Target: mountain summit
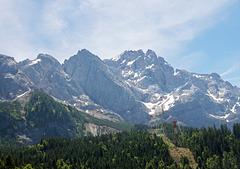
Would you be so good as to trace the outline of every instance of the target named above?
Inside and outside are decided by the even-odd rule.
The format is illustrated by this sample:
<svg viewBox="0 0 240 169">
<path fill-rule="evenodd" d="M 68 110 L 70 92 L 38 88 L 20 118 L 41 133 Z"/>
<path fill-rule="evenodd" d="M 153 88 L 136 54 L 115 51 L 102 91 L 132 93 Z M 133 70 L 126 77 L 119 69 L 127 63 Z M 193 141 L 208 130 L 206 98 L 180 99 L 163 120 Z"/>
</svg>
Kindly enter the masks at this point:
<svg viewBox="0 0 240 169">
<path fill-rule="evenodd" d="M 124 82 L 120 76 L 115 73 L 117 73 L 99 58 L 95 55 L 92 54 L 86 50 L 82 50 L 76 55 L 72 56 L 69 60 L 65 60 L 64 65 L 64 69 L 69 76 L 78 83 L 79 86 L 81 86 L 88 96 L 96 103 L 102 106 L 106 109 L 109 109 L 119 114 L 124 118 L 132 122 L 138 123 L 142 123 L 147 122 L 148 116 L 146 111 L 144 111 L 144 105 L 139 102 L 132 91 L 130 89 Z"/>
<path fill-rule="evenodd" d="M 206 124 L 210 125 L 215 122 L 217 125 L 221 123 L 230 123 L 239 121 L 240 105 L 240 92 L 239 88 L 233 86 L 228 82 L 223 81 L 219 75 L 215 73 L 209 74 L 201 74 L 191 73 L 184 70 L 176 70 L 161 57 L 157 57 L 153 51 L 149 50 L 144 54 L 141 50 L 139 51 L 127 51 L 123 53 L 116 59 L 104 60 L 108 65 L 116 69 L 121 73 L 124 80 L 138 97 L 138 98 L 149 110 L 149 114 L 159 114 L 162 106 L 164 106 L 169 123 L 171 119 L 176 119 L 188 125 L 200 127 L 202 125 Z"/>
</svg>

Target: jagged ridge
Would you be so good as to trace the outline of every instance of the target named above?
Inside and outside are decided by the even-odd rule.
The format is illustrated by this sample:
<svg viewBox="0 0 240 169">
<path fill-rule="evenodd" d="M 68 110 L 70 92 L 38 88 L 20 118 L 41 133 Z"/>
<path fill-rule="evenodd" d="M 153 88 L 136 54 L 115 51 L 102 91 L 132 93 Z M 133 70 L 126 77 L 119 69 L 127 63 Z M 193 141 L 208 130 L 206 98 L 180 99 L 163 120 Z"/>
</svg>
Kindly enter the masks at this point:
<svg viewBox="0 0 240 169">
<path fill-rule="evenodd" d="M 1 99 L 11 99 L 18 98 L 34 88 L 40 88 L 57 99 L 65 103 L 73 105 L 91 114 L 98 116 L 116 119 L 123 119 L 130 122 L 139 123 L 148 123 L 151 117 L 147 114 L 154 114 L 159 117 L 162 104 L 166 112 L 166 116 L 169 122 L 173 119 L 177 119 L 184 124 L 199 127 L 209 125 L 226 123 L 230 125 L 239 120 L 240 108 L 240 89 L 237 87 L 233 87 L 230 83 L 223 81 L 219 75 L 215 73 L 209 74 L 203 74 L 191 73 L 184 70 L 175 69 L 161 57 L 158 57 L 152 50 L 148 50 L 145 54 L 142 50 L 134 51 L 126 51 L 114 59 L 110 59 L 102 61 L 99 57 L 84 49 L 63 62 L 62 66 L 54 57 L 45 54 L 41 54 L 34 60 L 28 60 L 18 63 L 12 58 L 2 55 L 0 56 L 1 62 L 0 69 L 5 71 L 0 72 Z"/>
</svg>

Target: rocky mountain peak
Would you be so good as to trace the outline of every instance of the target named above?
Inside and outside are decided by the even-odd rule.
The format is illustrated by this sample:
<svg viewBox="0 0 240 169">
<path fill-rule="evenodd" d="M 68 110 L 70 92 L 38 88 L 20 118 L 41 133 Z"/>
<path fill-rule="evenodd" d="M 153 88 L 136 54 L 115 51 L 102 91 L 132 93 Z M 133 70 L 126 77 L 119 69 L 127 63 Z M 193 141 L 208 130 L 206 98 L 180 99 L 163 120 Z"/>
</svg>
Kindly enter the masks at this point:
<svg viewBox="0 0 240 169">
<path fill-rule="evenodd" d="M 211 73 L 210 75 L 214 78 L 217 79 L 221 79 L 221 76 L 219 74 L 215 73 Z"/>
<path fill-rule="evenodd" d="M 146 56 L 153 58 L 157 58 L 157 56 L 155 52 L 150 49 L 148 49 L 146 53 Z"/>
<path fill-rule="evenodd" d="M 64 69 L 67 74 L 81 86 L 86 93 L 90 98 L 92 100 L 96 103 L 102 106 L 120 114 L 123 118 L 127 118 L 132 121 L 136 123 L 142 121 L 146 121 L 146 118 L 142 118 L 138 115 L 140 114 L 145 117 L 148 117 L 146 113 L 139 109 L 139 107 L 143 107 L 143 105 L 137 102 L 135 96 L 127 86 L 117 74 L 115 74 L 116 72 L 112 69 L 98 57 L 91 53 L 86 50 L 80 50 L 78 54 L 71 57 L 67 60 L 64 61 Z M 135 107 L 136 104 L 139 104 L 138 107 Z M 126 111 L 129 115 L 127 116 Z"/>
<path fill-rule="evenodd" d="M 79 50 L 77 54 L 77 55 L 72 56 L 75 57 L 79 60 L 86 60 L 84 59 L 89 60 L 94 60 L 92 59 L 97 60 L 102 62 L 100 58 L 96 55 L 95 55 L 86 49 L 81 49 L 83 50 Z"/>
<path fill-rule="evenodd" d="M 65 60 L 63 65 L 64 69 L 64 71 L 71 75 L 75 69 L 77 69 L 82 66 L 84 67 L 95 64 L 94 65 L 96 66 L 100 64 L 103 64 L 103 61 L 97 56 L 93 54 L 86 49 L 81 49 L 83 50 L 79 50 L 77 54 L 73 56 L 72 56 L 68 59 Z"/>
<path fill-rule="evenodd" d="M 14 58 L 9 56 L 3 55 L 0 54 L 0 69 L 1 73 L 7 73 L 16 74 L 18 72 L 17 67 L 17 63 Z"/>
<path fill-rule="evenodd" d="M 103 60 L 108 64 L 108 65 L 116 67 L 123 67 L 121 68 L 130 67 L 137 70 L 141 69 L 144 69 L 145 67 L 154 66 L 154 64 L 159 64 L 162 66 L 166 65 L 171 67 L 162 57 L 158 57 L 155 52 L 149 49 L 148 49 L 146 53 L 145 53 L 140 49 L 141 50 L 134 51 L 132 50 L 123 52 L 123 53 L 116 58 Z"/>
<path fill-rule="evenodd" d="M 11 57 L 4 55 L 0 55 L 0 100 L 5 99 L 13 99 L 18 95 L 23 93 L 29 90 L 29 87 L 31 87 L 31 82 L 27 81 L 29 80 L 21 71 L 18 67 L 17 63 L 13 57 Z"/>
<path fill-rule="evenodd" d="M 131 50 L 125 51 L 121 54 L 119 56 L 116 60 L 118 60 L 118 62 L 127 61 L 127 62 L 132 61 L 138 58 L 138 57 L 145 56 L 144 52 L 140 49 L 140 50 L 135 51 Z"/>
<path fill-rule="evenodd" d="M 79 49 L 77 55 L 93 55 L 89 50 L 85 49 L 81 49 L 80 51 Z"/>
<path fill-rule="evenodd" d="M 15 57 L 12 57 L 5 55 L 0 54 L 0 62 L 3 63 L 4 62 L 10 64 L 16 64 L 16 62 L 14 58 Z"/>
<path fill-rule="evenodd" d="M 43 59 L 56 60 L 54 57 L 48 54 L 46 54 L 40 53 L 37 57 L 37 59 Z"/>
<path fill-rule="evenodd" d="M 93 54 L 87 50 L 85 49 L 81 49 L 83 50 L 79 50 L 77 54 L 73 56 L 69 57 L 71 58 L 65 60 L 63 65 L 64 69 L 64 70 L 67 74 L 71 76 L 76 75 L 75 72 L 81 72 L 83 77 L 80 78 L 82 78 L 89 75 L 86 74 L 92 69 L 95 71 L 100 68 L 98 67 L 103 67 L 105 66 L 100 66 L 104 64 L 101 59 L 97 56 Z M 77 80 L 80 81 L 80 79 Z"/>
<path fill-rule="evenodd" d="M 45 68 L 45 64 L 47 66 L 53 67 L 51 66 L 59 67 L 57 68 L 61 67 L 61 65 L 58 60 L 53 57 L 53 56 L 46 54 L 40 54 L 36 57 L 38 58 L 32 62 L 35 64 L 35 62 L 38 63 L 42 63 L 42 64 Z"/>
</svg>

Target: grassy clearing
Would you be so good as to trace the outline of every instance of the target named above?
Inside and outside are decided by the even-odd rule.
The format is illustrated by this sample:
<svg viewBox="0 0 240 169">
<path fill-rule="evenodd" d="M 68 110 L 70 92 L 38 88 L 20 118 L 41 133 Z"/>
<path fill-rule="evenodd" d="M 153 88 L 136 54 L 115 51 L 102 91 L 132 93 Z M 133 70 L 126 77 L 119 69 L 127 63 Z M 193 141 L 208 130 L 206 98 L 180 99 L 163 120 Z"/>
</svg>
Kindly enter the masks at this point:
<svg viewBox="0 0 240 169">
<path fill-rule="evenodd" d="M 194 157 L 192 153 L 188 148 L 173 147 L 169 149 L 170 153 L 170 154 L 178 164 L 182 166 L 181 157 L 187 157 L 189 161 L 189 166 L 193 168 L 193 169 L 197 168 L 198 165 L 195 161 Z"/>
</svg>

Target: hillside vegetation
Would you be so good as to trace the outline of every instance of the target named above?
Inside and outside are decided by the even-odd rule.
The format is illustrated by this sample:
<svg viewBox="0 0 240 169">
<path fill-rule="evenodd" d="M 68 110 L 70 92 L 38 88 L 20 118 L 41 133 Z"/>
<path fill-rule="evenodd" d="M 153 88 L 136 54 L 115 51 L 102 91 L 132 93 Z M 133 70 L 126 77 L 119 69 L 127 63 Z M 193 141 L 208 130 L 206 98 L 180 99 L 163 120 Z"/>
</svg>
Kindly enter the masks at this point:
<svg viewBox="0 0 240 169">
<path fill-rule="evenodd" d="M 29 100 L 24 107 L 17 101 L 11 102 L 0 102 L 0 124 L 1 130 L 0 134 L 1 138 L 9 137 L 17 139 L 22 142 L 28 145 L 39 143 L 41 138 L 58 137 L 63 137 L 70 138 L 81 137 L 87 135 L 92 135 L 91 131 L 87 128 L 87 124 L 93 124 L 98 130 L 98 134 L 101 134 L 105 132 L 116 132 L 130 129 L 132 125 L 124 122 L 111 122 L 113 121 L 99 119 L 78 110 L 74 108 L 69 105 L 65 105 L 56 101 L 51 97 L 45 93 L 40 91 L 37 91 L 31 95 Z M 100 131 L 102 130 L 101 126 L 105 126 L 104 131 Z"/>
<path fill-rule="evenodd" d="M 86 137 L 74 139 L 56 138 L 44 139 L 37 145 L 28 147 L 22 151 L 17 151 L 10 155 L 2 156 L 2 167 L 16 166 L 20 167 L 30 165 L 35 168 L 94 168 L 98 169 L 103 168 L 154 168 L 177 168 L 179 167 L 174 161 L 169 154 L 168 147 L 160 137 L 155 137 L 146 131 L 140 131 L 136 132 L 124 132 L 113 135 L 112 134 L 93 137 Z"/>
<path fill-rule="evenodd" d="M 2 168 L 26 167 L 41 168 L 185 168 L 194 168 L 196 167 L 204 169 L 213 169 L 217 168 L 222 169 L 236 169 L 240 168 L 239 159 L 239 152 L 240 140 L 239 136 L 240 124 L 235 124 L 232 133 L 226 126 L 222 126 L 219 130 L 213 127 L 197 129 L 190 135 L 185 135 L 186 143 L 182 142 L 180 146 L 188 145 L 184 148 L 174 147 L 170 144 L 166 144 L 162 137 L 157 137 L 156 134 L 151 134 L 145 126 L 137 126 L 130 131 L 93 137 L 94 136 L 87 136 L 73 139 L 67 138 L 56 138 L 42 139 L 40 143 L 29 147 L 18 147 L 16 146 L 8 151 L 1 151 L 0 162 Z M 191 128 L 185 127 L 185 131 L 186 131 Z M 197 162 L 196 164 L 193 159 L 193 155 Z"/>
<path fill-rule="evenodd" d="M 201 128 L 198 132 L 194 132 L 191 137 L 187 138 L 187 143 L 190 149 L 193 153 L 196 160 L 199 165 L 200 168 L 208 168 L 212 169 L 216 168 L 225 169 L 239 169 L 240 167 L 240 124 L 238 123 L 239 124 L 234 124 L 232 133 L 230 129 L 228 129 L 226 125 L 222 125 L 220 129 L 214 128 L 216 127 Z"/>
</svg>

